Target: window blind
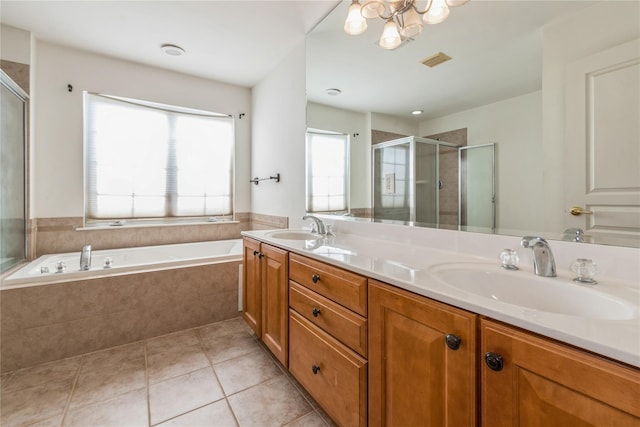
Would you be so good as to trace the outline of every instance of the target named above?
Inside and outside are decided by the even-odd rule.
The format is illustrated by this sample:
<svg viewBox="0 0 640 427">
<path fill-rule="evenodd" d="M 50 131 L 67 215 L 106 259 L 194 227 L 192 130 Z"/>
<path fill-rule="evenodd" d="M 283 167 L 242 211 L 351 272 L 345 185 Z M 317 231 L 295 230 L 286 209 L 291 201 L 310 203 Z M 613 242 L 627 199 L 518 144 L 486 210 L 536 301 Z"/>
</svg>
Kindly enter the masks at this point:
<svg viewBox="0 0 640 427">
<path fill-rule="evenodd" d="M 233 211 L 233 167 L 234 129 L 231 117 L 97 94 L 85 93 L 85 215 L 88 220 L 97 220 L 231 215 Z"/>
<path fill-rule="evenodd" d="M 325 133 L 320 131 L 307 131 L 307 204 L 306 208 L 308 212 L 331 212 L 348 211 L 348 179 L 349 143 L 348 134 Z"/>
</svg>

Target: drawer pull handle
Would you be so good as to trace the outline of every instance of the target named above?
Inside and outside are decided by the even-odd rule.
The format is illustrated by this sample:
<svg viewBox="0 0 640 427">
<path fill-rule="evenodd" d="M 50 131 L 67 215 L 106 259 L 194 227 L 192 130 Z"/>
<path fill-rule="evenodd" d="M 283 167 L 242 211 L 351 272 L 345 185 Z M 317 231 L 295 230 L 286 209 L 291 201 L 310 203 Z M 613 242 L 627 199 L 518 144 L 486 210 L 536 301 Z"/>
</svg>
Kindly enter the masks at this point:
<svg viewBox="0 0 640 427">
<path fill-rule="evenodd" d="M 502 370 L 504 365 L 503 361 L 502 356 L 496 353 L 491 352 L 487 352 L 485 355 L 485 362 L 486 364 L 489 368 L 490 369 L 494 371 L 500 371 Z"/>
<path fill-rule="evenodd" d="M 452 334 L 447 334 L 445 338 L 446 345 L 451 349 L 454 350 L 458 350 L 460 347 L 461 343 L 461 339 L 459 336 Z"/>
<path fill-rule="evenodd" d="M 313 283 L 318 283 L 319 279 L 320 281 L 320 276 L 318 274 L 314 274 L 313 273 L 312 278 Z"/>
<path fill-rule="evenodd" d="M 317 375 L 320 370 L 320 366 L 316 365 L 313 365 L 311 369 L 312 369 L 314 375 Z"/>
<path fill-rule="evenodd" d="M 314 317 L 318 317 L 318 316 L 321 312 L 320 308 L 314 307 L 312 311 L 312 313 Z"/>
</svg>

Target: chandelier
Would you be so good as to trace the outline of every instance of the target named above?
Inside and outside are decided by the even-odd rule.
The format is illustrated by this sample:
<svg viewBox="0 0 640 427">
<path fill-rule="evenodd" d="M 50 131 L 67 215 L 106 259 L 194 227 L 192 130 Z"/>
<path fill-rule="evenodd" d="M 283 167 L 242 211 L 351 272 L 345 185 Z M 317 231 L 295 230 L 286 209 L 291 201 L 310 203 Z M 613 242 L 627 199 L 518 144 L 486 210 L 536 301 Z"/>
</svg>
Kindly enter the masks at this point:
<svg viewBox="0 0 640 427">
<path fill-rule="evenodd" d="M 449 15 L 449 7 L 459 6 L 470 0 L 427 0 L 425 9 L 421 10 L 415 0 L 386 1 L 374 0 L 365 0 L 361 6 L 360 0 L 352 0 L 344 28 L 346 34 L 357 35 L 367 30 L 367 19 L 379 18 L 386 21 L 379 43 L 380 47 L 391 50 L 399 47 L 404 39 L 415 37 L 421 33 L 423 28 L 423 22 L 427 24 L 437 24 L 443 22 Z"/>
</svg>

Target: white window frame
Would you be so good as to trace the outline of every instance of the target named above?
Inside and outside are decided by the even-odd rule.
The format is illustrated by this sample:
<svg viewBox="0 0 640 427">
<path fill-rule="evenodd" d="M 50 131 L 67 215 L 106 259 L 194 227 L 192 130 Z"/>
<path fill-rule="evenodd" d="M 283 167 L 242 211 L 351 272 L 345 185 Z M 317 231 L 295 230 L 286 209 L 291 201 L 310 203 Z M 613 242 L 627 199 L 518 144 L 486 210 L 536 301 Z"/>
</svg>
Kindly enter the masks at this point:
<svg viewBox="0 0 640 427">
<path fill-rule="evenodd" d="M 347 134 L 324 130 L 308 128 L 306 134 L 306 169 L 305 173 L 306 183 L 306 211 L 318 213 L 350 213 L 350 199 L 349 195 L 350 185 L 350 136 Z M 328 205 L 318 206 L 314 202 L 315 196 L 313 190 L 313 160 L 311 155 L 312 151 L 311 145 L 314 136 L 330 136 L 339 137 L 344 140 L 344 161 L 342 203 L 339 209 L 331 209 Z M 329 191 L 326 196 L 329 197 L 336 197 Z"/>
<path fill-rule="evenodd" d="M 84 91 L 84 225 L 121 225 L 125 223 L 176 223 L 227 220 L 233 220 L 235 208 L 234 186 L 235 180 L 235 124 L 232 116 L 205 111 L 95 93 Z M 90 116 L 90 103 L 96 99 L 106 99 L 110 102 L 120 102 L 166 114 L 168 130 L 167 139 L 160 142 L 167 147 L 166 166 L 162 179 L 166 180 L 164 192 L 164 209 L 155 211 L 152 215 L 136 215 L 133 209 L 135 194 L 122 194 L 122 197 L 130 196 L 132 200 L 131 215 L 106 215 L 97 210 L 97 186 L 98 178 L 95 170 L 96 148 L 92 144 L 91 133 L 93 129 Z M 180 171 L 177 167 L 177 145 L 175 141 L 175 125 L 177 116 L 199 118 L 204 117 L 228 122 L 231 141 L 226 139 L 224 149 L 230 156 L 228 165 L 229 181 L 223 181 L 225 189 L 222 193 L 202 194 L 203 212 L 198 214 L 180 214 L 177 198 L 188 196 L 196 199 L 200 196 L 178 194 L 178 176 Z M 225 199 L 221 209 L 207 211 L 207 197 L 221 197 Z M 222 170 L 226 176 L 226 165 Z M 222 162 L 226 164 L 226 155 Z"/>
</svg>

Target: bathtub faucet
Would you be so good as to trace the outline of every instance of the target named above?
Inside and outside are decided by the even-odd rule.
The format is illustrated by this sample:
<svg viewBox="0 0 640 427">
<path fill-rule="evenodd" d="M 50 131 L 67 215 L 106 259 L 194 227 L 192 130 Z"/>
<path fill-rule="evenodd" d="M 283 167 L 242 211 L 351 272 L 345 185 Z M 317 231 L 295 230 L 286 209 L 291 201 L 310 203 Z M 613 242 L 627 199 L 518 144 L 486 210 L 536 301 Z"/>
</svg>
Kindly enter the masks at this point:
<svg viewBox="0 0 640 427">
<path fill-rule="evenodd" d="M 84 245 L 81 252 L 80 263 L 80 270 L 85 271 L 90 269 L 91 267 L 91 245 Z"/>
</svg>

